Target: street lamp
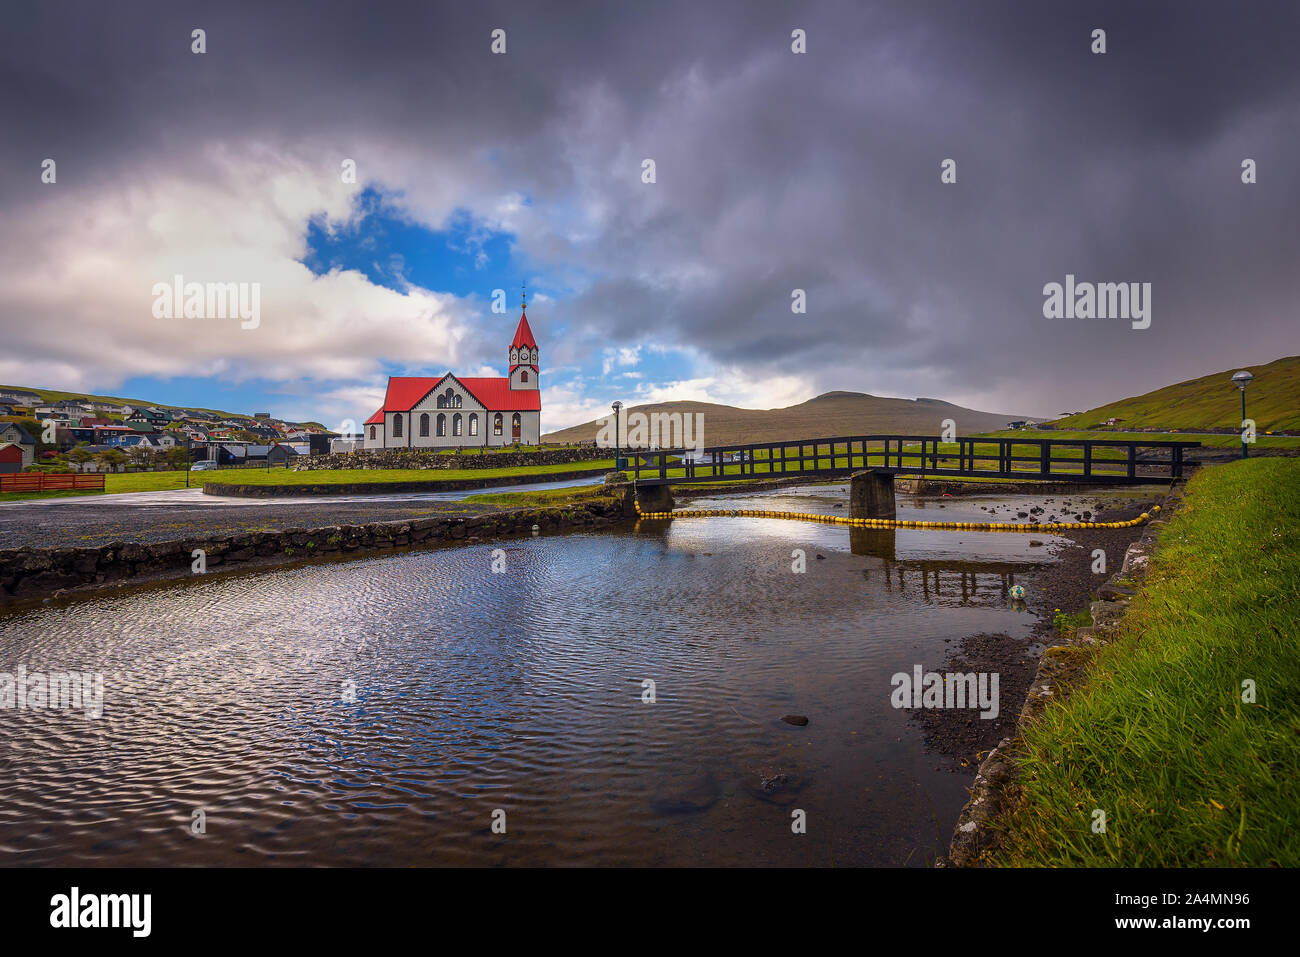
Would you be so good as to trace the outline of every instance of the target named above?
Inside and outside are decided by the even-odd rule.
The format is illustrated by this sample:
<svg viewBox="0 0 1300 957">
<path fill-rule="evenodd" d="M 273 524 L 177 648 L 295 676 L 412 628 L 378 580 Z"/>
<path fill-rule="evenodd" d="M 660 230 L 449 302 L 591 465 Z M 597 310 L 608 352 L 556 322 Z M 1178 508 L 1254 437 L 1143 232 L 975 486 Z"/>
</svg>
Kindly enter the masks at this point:
<svg viewBox="0 0 1300 957">
<path fill-rule="evenodd" d="M 623 406 L 620 401 L 614 401 L 611 407 L 615 416 L 616 463 L 617 468 L 617 459 L 621 457 L 621 441 L 619 431 L 619 412 Z"/>
<path fill-rule="evenodd" d="M 1242 370 L 1234 374 L 1231 381 L 1238 387 L 1241 392 L 1242 428 L 1243 432 L 1242 447 L 1242 459 L 1248 458 L 1248 447 L 1245 437 L 1245 425 L 1246 413 L 1245 394 L 1247 386 L 1253 381 L 1254 377 L 1249 371 Z"/>
</svg>

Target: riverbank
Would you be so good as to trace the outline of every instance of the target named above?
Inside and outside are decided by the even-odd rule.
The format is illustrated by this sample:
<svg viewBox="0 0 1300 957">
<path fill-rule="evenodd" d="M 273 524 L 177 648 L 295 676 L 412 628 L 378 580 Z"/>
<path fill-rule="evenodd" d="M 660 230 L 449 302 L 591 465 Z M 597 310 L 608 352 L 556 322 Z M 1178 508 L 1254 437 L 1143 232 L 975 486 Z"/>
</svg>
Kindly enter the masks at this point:
<svg viewBox="0 0 1300 957">
<path fill-rule="evenodd" d="M 1058 624 L 1058 609 L 1087 609 L 1107 575 L 1096 572 L 1098 551 L 1104 556 L 1107 568 L 1118 570 L 1129 545 L 1140 538 L 1145 526 L 1111 529 L 1074 529 L 1060 534 L 1069 538 L 1065 545 L 1043 546 L 1053 554 L 1053 560 L 1037 566 L 1018 581 L 1027 589 L 1022 608 L 1039 619 L 1028 634 L 1016 639 L 1005 633 L 978 633 L 960 640 L 941 670 L 946 673 L 998 673 L 1002 708 L 996 720 L 974 720 L 966 711 L 950 709 L 919 710 L 914 717 L 924 728 L 929 749 L 945 759 L 947 769 L 967 773 L 998 743 L 1016 731 L 1021 704 L 1037 674 L 1043 651 L 1061 640 Z M 1135 517 L 1154 503 L 1166 501 L 1163 494 L 1141 503 L 1123 504 L 1108 501 L 1107 520 L 1122 521 Z"/>
<path fill-rule="evenodd" d="M 1155 523 L 1147 534 L 1155 548 L 1131 553 L 1121 574 L 1092 609 L 1097 622 L 1046 653 L 1033 687 L 1046 684 L 1051 695 L 1030 695 L 1017 733 L 984 762 L 953 846 L 955 863 L 1002 866 L 1294 866 L 1300 863 L 1300 736 L 1300 704 L 1291 692 L 1300 674 L 1294 647 L 1300 588 L 1300 462 L 1258 457 L 1197 472 L 1171 521 Z M 988 838 L 977 847 L 962 837 L 978 831 Z"/>
</svg>

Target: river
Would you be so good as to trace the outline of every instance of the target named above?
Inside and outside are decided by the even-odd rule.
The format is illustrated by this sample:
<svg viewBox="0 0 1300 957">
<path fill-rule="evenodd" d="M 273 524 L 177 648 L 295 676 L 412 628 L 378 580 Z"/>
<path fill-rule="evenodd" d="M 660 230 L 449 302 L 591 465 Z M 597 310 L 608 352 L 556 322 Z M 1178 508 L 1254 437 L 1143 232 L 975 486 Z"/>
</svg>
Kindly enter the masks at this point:
<svg viewBox="0 0 1300 957">
<path fill-rule="evenodd" d="M 843 528 L 754 517 L 674 521 L 334 561 L 192 580 L 0 614 L 0 671 L 103 673 L 103 715 L 36 707 L 0 709 L 0 863 L 70 865 L 929 865 L 944 851 L 970 782 L 928 751 L 918 723 L 890 704 L 892 674 L 942 668 L 953 642 L 968 634 L 1001 632 L 1023 640 L 1035 620 L 1010 605 L 1005 589 L 1052 551 L 1029 545 L 1030 535 L 909 530 L 863 538 Z M 698 503 L 845 514 L 844 485 L 755 494 Z M 980 507 L 1016 508 L 1011 498 L 949 499 L 943 514 L 903 496 L 899 516 L 974 521 L 989 517 Z M 789 713 L 809 718 L 802 728 L 780 720 Z"/>
</svg>

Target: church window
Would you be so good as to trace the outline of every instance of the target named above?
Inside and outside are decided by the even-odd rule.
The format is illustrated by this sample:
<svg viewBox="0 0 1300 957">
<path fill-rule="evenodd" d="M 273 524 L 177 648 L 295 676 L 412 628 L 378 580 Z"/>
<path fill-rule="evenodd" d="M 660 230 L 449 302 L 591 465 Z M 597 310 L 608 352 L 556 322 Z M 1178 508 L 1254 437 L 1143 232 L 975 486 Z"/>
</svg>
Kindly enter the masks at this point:
<svg viewBox="0 0 1300 957">
<path fill-rule="evenodd" d="M 393 437 L 401 437 L 403 433 L 402 430 L 402 416 L 399 414 L 394 417 L 393 426 Z"/>
<path fill-rule="evenodd" d="M 493 434 L 500 437 L 503 433 L 503 417 L 501 413 L 497 413 L 494 417 L 493 422 Z"/>
<path fill-rule="evenodd" d="M 441 437 L 446 435 L 446 418 L 445 414 L 438 414 L 436 422 L 436 435 Z"/>
<path fill-rule="evenodd" d="M 477 414 L 471 413 L 469 417 L 469 436 L 478 436 L 478 419 Z"/>
<path fill-rule="evenodd" d="M 372 425 L 370 428 L 370 439 L 372 440 L 376 439 L 376 427 Z"/>
<path fill-rule="evenodd" d="M 453 417 L 452 424 L 452 434 L 459 437 L 462 433 L 462 415 L 458 413 Z"/>
<path fill-rule="evenodd" d="M 420 418 L 420 437 L 429 437 L 430 416 L 427 413 L 423 413 Z"/>
<path fill-rule="evenodd" d="M 525 383 L 529 381 L 528 378 L 528 373 L 525 371 L 521 373 L 521 382 Z"/>
</svg>

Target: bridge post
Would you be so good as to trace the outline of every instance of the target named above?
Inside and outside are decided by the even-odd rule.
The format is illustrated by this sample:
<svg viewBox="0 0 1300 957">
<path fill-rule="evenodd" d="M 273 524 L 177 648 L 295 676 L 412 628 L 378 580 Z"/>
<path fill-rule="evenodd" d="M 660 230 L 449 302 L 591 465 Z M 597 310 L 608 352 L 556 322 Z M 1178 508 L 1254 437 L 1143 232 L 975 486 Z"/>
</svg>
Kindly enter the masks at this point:
<svg viewBox="0 0 1300 957">
<path fill-rule="evenodd" d="M 673 509 L 674 503 L 670 485 L 665 484 L 652 486 L 640 486 L 635 489 L 634 494 L 642 512 L 668 512 Z"/>
<path fill-rule="evenodd" d="M 896 506 L 893 474 L 882 469 L 868 469 L 851 474 L 850 484 L 850 518 L 875 518 L 892 519 L 896 518 Z"/>
</svg>

